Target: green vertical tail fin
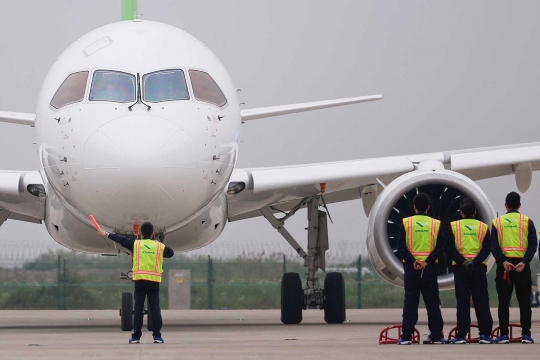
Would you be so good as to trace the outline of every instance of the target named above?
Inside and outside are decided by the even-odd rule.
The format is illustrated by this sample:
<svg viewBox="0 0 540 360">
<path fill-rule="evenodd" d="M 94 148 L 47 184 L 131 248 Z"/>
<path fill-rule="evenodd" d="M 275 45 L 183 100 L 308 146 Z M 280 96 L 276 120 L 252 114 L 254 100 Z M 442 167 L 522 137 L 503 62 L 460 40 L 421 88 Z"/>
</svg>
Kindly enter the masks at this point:
<svg viewBox="0 0 540 360">
<path fill-rule="evenodd" d="M 138 1 L 136 0 L 121 0 L 121 19 L 122 21 L 129 20 L 133 20 L 137 17 L 138 13 Z"/>
</svg>

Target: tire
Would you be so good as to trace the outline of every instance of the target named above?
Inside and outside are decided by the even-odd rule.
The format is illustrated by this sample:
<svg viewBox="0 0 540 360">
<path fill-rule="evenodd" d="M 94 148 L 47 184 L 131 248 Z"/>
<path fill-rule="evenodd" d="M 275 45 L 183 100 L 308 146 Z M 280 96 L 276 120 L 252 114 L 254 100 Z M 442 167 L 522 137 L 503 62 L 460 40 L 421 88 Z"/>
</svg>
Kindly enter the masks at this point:
<svg viewBox="0 0 540 360">
<path fill-rule="evenodd" d="M 342 273 L 336 272 L 331 272 L 326 275 L 324 286 L 325 299 L 324 308 L 324 318 L 327 323 L 332 324 L 338 324 L 343 323 L 346 319 L 345 285 L 344 279 Z"/>
<path fill-rule="evenodd" d="M 303 297 L 302 284 L 298 273 L 285 273 L 282 278 L 281 285 L 281 320 L 283 324 L 298 324 L 302 322 Z"/>
<path fill-rule="evenodd" d="M 147 311 L 147 330 L 149 331 L 153 331 L 153 323 L 151 313 L 149 308 Z"/>
<path fill-rule="evenodd" d="M 121 331 L 132 331 L 133 327 L 133 294 L 129 292 L 123 292 L 122 295 L 121 309 L 120 313 L 121 319 Z"/>
</svg>

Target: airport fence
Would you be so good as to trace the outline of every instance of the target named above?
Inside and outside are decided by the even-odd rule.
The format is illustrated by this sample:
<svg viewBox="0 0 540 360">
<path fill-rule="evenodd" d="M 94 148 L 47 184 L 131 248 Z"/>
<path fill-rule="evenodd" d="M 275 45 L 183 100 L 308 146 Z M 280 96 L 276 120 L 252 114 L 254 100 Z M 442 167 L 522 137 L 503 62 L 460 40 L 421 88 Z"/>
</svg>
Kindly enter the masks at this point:
<svg viewBox="0 0 540 360">
<path fill-rule="evenodd" d="M 32 253 L 31 258 L 23 260 L 20 253 L 10 260 L 5 253 L 0 258 L 0 309 L 26 310 L 31 309 L 119 309 L 121 293 L 132 290 L 133 286 L 129 280 L 120 280 L 120 273 L 131 269 L 131 258 L 127 256 L 112 257 L 85 254 L 59 249 L 49 249 L 39 254 Z M 191 270 L 191 309 L 275 309 L 280 307 L 280 280 L 284 272 L 297 272 L 303 275 L 306 271 L 297 255 L 277 252 L 257 254 L 242 248 L 241 244 L 228 244 L 227 248 L 236 248 L 237 255 L 220 256 L 213 250 L 214 254 L 178 254 L 164 262 L 165 275 L 169 270 Z M 358 252 L 351 254 L 352 245 L 344 243 L 344 252 L 336 250 L 335 254 L 347 254 L 341 257 L 329 256 L 327 271 L 339 271 L 344 274 L 346 285 L 346 300 L 348 308 L 401 308 L 403 303 L 403 290 L 385 282 L 375 273 L 367 256 Z M 161 287 L 161 308 L 168 309 L 168 277 L 164 275 Z M 488 275 L 491 306 L 496 306 L 497 301 L 494 278 L 494 268 Z M 443 307 L 455 307 L 454 291 L 445 291 L 440 293 Z M 532 263 L 533 274 L 538 273 L 538 260 Z M 324 284 L 324 273 L 320 272 L 320 283 Z"/>
</svg>

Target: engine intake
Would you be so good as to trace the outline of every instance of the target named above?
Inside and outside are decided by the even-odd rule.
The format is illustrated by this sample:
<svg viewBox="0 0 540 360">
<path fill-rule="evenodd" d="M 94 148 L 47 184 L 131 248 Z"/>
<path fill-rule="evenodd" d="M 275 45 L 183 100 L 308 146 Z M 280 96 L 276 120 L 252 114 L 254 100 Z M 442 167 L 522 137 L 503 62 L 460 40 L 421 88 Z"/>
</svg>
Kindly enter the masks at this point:
<svg viewBox="0 0 540 360">
<path fill-rule="evenodd" d="M 414 215 L 413 198 L 419 192 L 424 192 L 430 197 L 431 205 L 427 214 L 441 221 L 441 232 L 445 229 L 451 221 L 460 220 L 459 203 L 462 198 L 469 197 L 475 201 L 477 209 L 477 219 L 490 224 L 496 213 L 484 192 L 475 182 L 461 174 L 447 170 L 418 170 L 403 175 L 395 180 L 379 195 L 370 212 L 368 230 L 368 249 L 374 268 L 383 279 L 397 286 L 404 286 L 404 273 L 402 261 L 396 255 L 397 242 L 402 219 Z M 439 286 L 441 290 L 453 288 L 452 264 L 446 259 L 446 255 L 442 255 L 438 260 Z M 494 261 L 491 255 L 488 259 L 488 272 Z"/>
</svg>

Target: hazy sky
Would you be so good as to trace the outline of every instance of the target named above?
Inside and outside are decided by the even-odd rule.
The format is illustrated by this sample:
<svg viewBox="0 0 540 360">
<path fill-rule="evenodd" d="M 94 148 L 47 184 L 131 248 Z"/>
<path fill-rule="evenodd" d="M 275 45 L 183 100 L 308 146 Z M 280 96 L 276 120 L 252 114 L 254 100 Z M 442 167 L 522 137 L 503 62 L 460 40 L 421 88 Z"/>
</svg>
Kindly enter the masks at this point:
<svg viewBox="0 0 540 360">
<path fill-rule="evenodd" d="M 145 19 L 164 22 L 183 29 L 198 38 L 217 54 L 228 70 L 237 88 L 241 88 L 240 99 L 249 108 L 382 93 L 382 101 L 248 122 L 242 126 L 239 167 L 271 166 L 342 160 L 539 141 L 540 83 L 540 1 L 361 1 L 267 0 L 218 1 L 140 0 L 139 9 Z M 1 18 L 0 29 L 0 110 L 34 112 L 42 80 L 58 55 L 76 39 L 95 28 L 119 20 L 119 1 L 107 0 L 78 1 L 68 0 L 0 0 Z M 33 128 L 0 123 L 0 169 L 35 170 L 38 166 Z M 367 223 L 360 200 L 330 206 L 334 224 L 330 229 L 331 240 L 365 241 Z M 281 238 L 265 220 L 260 218 L 228 224 L 219 241 L 240 240 L 268 241 Z M 8 221 L 0 230 L 0 240 L 50 239 L 43 226 Z M 502 212 L 505 193 L 516 189 L 513 176 L 479 182 L 498 210 Z M 523 211 L 540 223 L 540 211 L 537 205 L 540 193 L 539 174 L 534 174 L 532 187 L 522 200 Z M 290 230 L 297 237 L 305 236 L 305 215 L 304 211 L 291 220 Z"/>
</svg>

